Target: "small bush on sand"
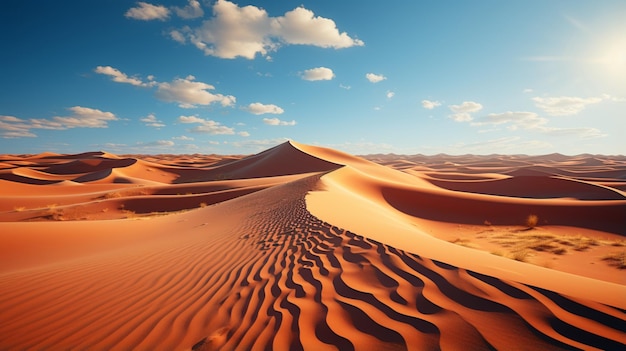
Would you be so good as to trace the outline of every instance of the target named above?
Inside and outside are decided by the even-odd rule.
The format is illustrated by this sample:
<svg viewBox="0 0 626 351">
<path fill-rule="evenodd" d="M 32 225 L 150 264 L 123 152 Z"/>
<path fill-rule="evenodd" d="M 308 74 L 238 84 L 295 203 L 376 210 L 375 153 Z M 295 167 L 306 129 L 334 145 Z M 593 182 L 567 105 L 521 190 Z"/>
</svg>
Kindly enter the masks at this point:
<svg viewBox="0 0 626 351">
<path fill-rule="evenodd" d="M 609 253 L 602 257 L 602 260 L 607 261 L 610 265 L 615 267 L 619 269 L 626 269 L 626 250 L 622 251 L 618 251 Z"/>
<path fill-rule="evenodd" d="M 530 214 L 526 219 L 526 226 L 531 229 L 536 227 L 538 223 L 538 216 L 533 214 Z"/>
<path fill-rule="evenodd" d="M 519 249 L 521 250 L 516 250 L 512 252 L 510 257 L 515 260 L 522 262 L 527 262 L 530 255 L 530 251 L 527 249 Z"/>
</svg>

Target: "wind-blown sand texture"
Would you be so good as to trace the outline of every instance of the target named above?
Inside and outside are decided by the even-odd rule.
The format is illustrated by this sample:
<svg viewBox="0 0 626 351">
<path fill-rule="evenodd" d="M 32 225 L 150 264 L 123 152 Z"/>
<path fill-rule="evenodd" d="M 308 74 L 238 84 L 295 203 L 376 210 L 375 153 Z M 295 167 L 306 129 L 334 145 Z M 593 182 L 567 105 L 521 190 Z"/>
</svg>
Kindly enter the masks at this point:
<svg viewBox="0 0 626 351">
<path fill-rule="evenodd" d="M 253 156 L 120 156 L 99 152 L 72 155 L 5 155 L 0 157 L 0 350 L 404 350 L 544 350 L 597 349 L 626 349 L 626 279 L 624 267 L 626 224 L 626 161 L 625 157 L 565 156 L 421 156 L 369 155 L 367 160 L 329 149 L 288 142 Z M 530 213 L 539 217 L 537 228 L 529 228 L 523 224 Z"/>
</svg>

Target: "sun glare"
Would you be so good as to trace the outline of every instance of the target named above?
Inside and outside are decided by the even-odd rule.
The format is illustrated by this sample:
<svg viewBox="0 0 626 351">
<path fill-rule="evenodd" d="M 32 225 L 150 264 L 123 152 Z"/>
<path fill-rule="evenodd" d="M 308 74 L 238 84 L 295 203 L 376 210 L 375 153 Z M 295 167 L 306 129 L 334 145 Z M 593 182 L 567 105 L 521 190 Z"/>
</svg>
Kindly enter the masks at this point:
<svg viewBox="0 0 626 351">
<path fill-rule="evenodd" d="M 626 79 L 626 38 L 613 36 L 609 38 L 601 43 L 600 47 L 597 50 L 597 55 L 594 61 L 600 66 L 602 71 L 613 79 L 620 79 L 618 80 Z"/>
</svg>

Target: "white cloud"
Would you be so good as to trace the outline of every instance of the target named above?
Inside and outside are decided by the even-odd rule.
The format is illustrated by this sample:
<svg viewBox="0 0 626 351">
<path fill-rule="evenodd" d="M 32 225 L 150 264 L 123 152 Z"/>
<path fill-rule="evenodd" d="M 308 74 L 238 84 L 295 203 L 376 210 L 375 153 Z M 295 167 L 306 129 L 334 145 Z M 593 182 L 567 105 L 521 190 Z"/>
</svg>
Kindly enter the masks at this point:
<svg viewBox="0 0 626 351">
<path fill-rule="evenodd" d="M 186 39 L 183 33 L 182 33 L 178 30 L 171 30 L 169 34 L 172 39 L 182 44 L 186 43 Z"/>
<path fill-rule="evenodd" d="M 97 66 L 94 71 L 99 74 L 102 74 L 110 76 L 114 82 L 125 83 L 130 84 L 136 86 L 150 86 L 155 84 L 152 82 L 147 83 L 138 78 L 133 77 L 129 77 L 117 69 L 110 66 Z"/>
<path fill-rule="evenodd" d="M 0 116 L 0 135 L 4 138 L 37 137 L 30 129 L 63 130 L 74 128 L 108 128 L 108 121 L 119 120 L 113 113 L 85 107 L 75 106 L 68 109 L 73 113 L 69 116 L 56 116 L 51 119 L 22 119 L 12 116 Z"/>
<path fill-rule="evenodd" d="M 138 86 L 152 87 L 156 85 L 157 89 L 155 94 L 158 99 L 168 102 L 177 102 L 181 108 L 194 108 L 198 105 L 209 105 L 213 103 L 220 103 L 223 107 L 231 106 L 236 102 L 236 98 L 231 95 L 213 94 L 207 90 L 215 90 L 215 87 L 206 83 L 195 81 L 195 77 L 190 75 L 185 78 L 179 78 L 175 79 L 171 82 L 160 82 L 154 81 L 154 76 L 150 75 L 148 77 L 149 82 L 144 82 L 137 78 L 130 77 L 117 69 L 110 66 L 98 66 L 94 72 L 111 76 L 115 82 L 126 83 Z"/>
<path fill-rule="evenodd" d="M 503 113 L 493 113 L 486 116 L 477 121 L 472 123 L 473 126 L 494 125 L 492 126 L 499 125 L 508 124 L 508 128 L 511 130 L 515 130 L 520 128 L 528 130 L 531 129 L 538 129 L 547 124 L 548 120 L 539 116 L 535 112 L 515 111 L 517 112 L 508 111 Z"/>
<path fill-rule="evenodd" d="M 395 96 L 395 92 L 389 91 L 386 93 L 386 97 L 389 99 L 393 98 Z"/>
<path fill-rule="evenodd" d="M 157 128 L 160 128 L 165 126 L 166 125 L 161 122 L 163 121 L 158 120 L 154 114 L 149 114 L 149 115 L 145 117 L 140 119 L 140 121 L 145 123 L 146 126 Z"/>
<path fill-rule="evenodd" d="M 586 127 L 572 128 L 560 128 L 546 127 L 539 131 L 545 134 L 553 136 L 572 136 L 578 139 L 591 139 L 605 137 L 608 135 L 595 128 Z"/>
<path fill-rule="evenodd" d="M 546 97 L 548 98 L 536 97 L 532 98 L 532 99 L 537 107 L 543 110 L 548 114 L 554 116 L 559 116 L 574 115 L 585 109 L 587 105 L 598 103 L 604 99 L 598 97 L 586 98 L 562 96 L 560 97 Z"/>
<path fill-rule="evenodd" d="M 166 7 L 159 5 L 153 5 L 148 3 L 142 2 L 138 2 L 138 6 L 130 9 L 125 13 L 125 17 L 140 20 L 152 20 L 156 19 L 163 20 L 168 19 L 170 12 Z"/>
<path fill-rule="evenodd" d="M 158 99 L 168 102 L 178 102 L 180 107 L 185 108 L 195 107 L 195 105 L 208 105 L 214 103 L 219 103 L 223 106 L 230 106 L 234 104 L 236 100 L 235 96 L 218 94 L 212 94 L 207 90 L 214 90 L 215 86 L 198 81 L 194 81 L 195 77 L 190 76 L 176 79 L 169 83 L 159 83 L 156 95 Z"/>
<path fill-rule="evenodd" d="M 340 34 L 333 20 L 321 17 L 316 17 L 313 12 L 303 7 L 299 7 L 291 11 L 286 12 L 284 16 L 275 18 L 271 21 L 272 33 L 287 43 L 291 44 L 308 45 L 312 45 L 327 48 L 345 48 L 353 46 L 361 46 L 365 44 L 360 40 L 351 38 L 344 32 Z"/>
<path fill-rule="evenodd" d="M 28 121 L 12 116 L 0 116 L 0 135 L 4 138 L 36 137 L 37 135 L 31 132 L 32 125 Z"/>
<path fill-rule="evenodd" d="M 422 107 L 426 109 L 431 110 L 437 107 L 441 106 L 441 103 L 438 101 L 422 100 L 421 105 L 422 103 Z"/>
<path fill-rule="evenodd" d="M 266 56 L 268 52 L 277 50 L 280 45 L 296 44 L 301 45 L 310 45 L 327 48 L 343 48 L 363 45 L 362 41 L 350 37 L 344 32 L 340 33 L 333 20 L 314 16 L 313 12 L 302 7 L 286 12 L 284 16 L 276 17 L 270 17 L 264 9 L 252 5 L 241 7 L 231 2 L 224 0 L 218 0 L 213 7 L 213 18 L 206 20 L 199 28 L 177 31 L 181 34 L 185 34 L 190 42 L 207 55 L 230 59 L 238 57 L 254 59 L 257 53 Z M 177 41 L 182 42 L 176 33 L 172 37 Z"/>
<path fill-rule="evenodd" d="M 302 79 L 310 81 L 328 80 L 332 80 L 335 76 L 332 70 L 328 68 L 324 67 L 319 67 L 306 70 L 301 74 Z"/>
<path fill-rule="evenodd" d="M 372 73 L 367 73 L 366 75 L 366 79 L 372 83 L 377 83 L 379 82 L 387 79 L 384 75 L 380 75 Z"/>
<path fill-rule="evenodd" d="M 192 132 L 199 133 L 206 133 L 214 135 L 221 134 L 231 135 L 235 133 L 233 128 L 227 127 L 222 125 L 218 122 L 211 120 L 207 120 L 200 118 L 196 116 L 179 116 L 178 120 L 180 123 L 193 124 L 199 124 L 199 125 L 189 130 Z"/>
<path fill-rule="evenodd" d="M 74 113 L 66 117 L 53 117 L 53 121 L 50 125 L 54 125 L 59 124 L 61 127 L 57 129 L 80 128 L 78 127 L 87 128 L 107 128 L 108 126 L 107 121 L 117 120 L 117 118 L 112 112 L 105 112 L 95 109 L 79 106 L 75 106 L 68 109 Z M 45 120 L 35 120 L 38 121 L 47 121 Z M 53 130 L 58 128 L 49 128 Z"/>
<path fill-rule="evenodd" d="M 256 103 L 252 103 L 245 109 L 249 112 L 256 115 L 267 114 L 280 114 L 285 113 L 283 109 L 273 104 L 264 104 L 257 102 Z"/>
<path fill-rule="evenodd" d="M 192 137 L 190 137 L 183 135 L 182 136 L 174 137 L 171 138 L 175 140 L 188 141 L 192 141 L 195 139 Z"/>
<path fill-rule="evenodd" d="M 240 131 L 242 132 L 238 132 L 237 134 L 244 137 L 249 137 L 250 135 L 250 133 L 246 131 Z"/>
<path fill-rule="evenodd" d="M 204 13 L 203 9 L 202 9 L 198 0 L 189 0 L 188 5 L 182 8 L 178 7 L 174 7 L 173 9 L 179 17 L 187 19 L 191 19 L 195 18 L 202 17 Z"/>
<path fill-rule="evenodd" d="M 582 127 L 574 128 L 559 128 L 547 126 L 549 120 L 541 117 L 535 113 L 522 111 L 514 112 L 509 111 L 504 113 L 490 114 L 471 124 L 477 126 L 492 125 L 490 126 L 507 125 L 508 130 L 516 130 L 520 129 L 532 131 L 552 136 L 574 136 L 580 139 L 587 139 L 605 137 L 606 134 L 595 128 Z"/>
<path fill-rule="evenodd" d="M 277 118 L 264 118 L 263 121 L 266 124 L 276 126 L 292 126 L 296 125 L 296 121 L 295 120 L 289 121 L 283 121 Z"/>
<path fill-rule="evenodd" d="M 453 105 L 449 106 L 450 110 L 455 114 L 448 116 L 457 122 L 464 122 L 473 120 L 471 114 L 482 110 L 483 106 L 479 103 L 471 101 L 466 101 L 459 105 Z"/>
<path fill-rule="evenodd" d="M 160 146 L 163 146 L 170 147 L 175 145 L 176 144 L 172 141 L 168 140 L 160 140 L 153 142 L 146 145 Z"/>
<path fill-rule="evenodd" d="M 350 90 L 351 88 L 351 86 L 340 84 L 339 87 L 346 90 Z"/>
<path fill-rule="evenodd" d="M 521 92 L 526 93 L 532 93 L 534 90 L 530 88 L 526 88 Z"/>
</svg>

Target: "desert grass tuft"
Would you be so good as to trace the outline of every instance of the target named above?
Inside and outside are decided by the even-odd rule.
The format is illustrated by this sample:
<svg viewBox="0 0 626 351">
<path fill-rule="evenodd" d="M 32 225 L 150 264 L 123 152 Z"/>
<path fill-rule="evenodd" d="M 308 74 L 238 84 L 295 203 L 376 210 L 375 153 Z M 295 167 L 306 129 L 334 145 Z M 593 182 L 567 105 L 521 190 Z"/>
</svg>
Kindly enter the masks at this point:
<svg viewBox="0 0 626 351">
<path fill-rule="evenodd" d="M 477 244 L 472 242 L 471 241 L 471 240 L 464 238 L 457 238 L 449 242 L 462 246 L 470 248 L 478 248 L 481 246 Z"/>
<path fill-rule="evenodd" d="M 510 258 L 522 262 L 528 262 L 528 260 L 530 256 L 530 250 L 524 248 L 522 249 L 515 250 L 510 253 Z"/>
<path fill-rule="evenodd" d="M 539 219 L 537 215 L 531 214 L 526 219 L 525 223 L 528 228 L 532 229 L 536 227 L 538 223 Z"/>
<path fill-rule="evenodd" d="M 610 265 L 615 267 L 619 269 L 626 269 L 626 250 L 621 250 L 623 251 L 615 251 L 607 254 L 602 257 L 602 261 L 607 261 Z"/>
</svg>

